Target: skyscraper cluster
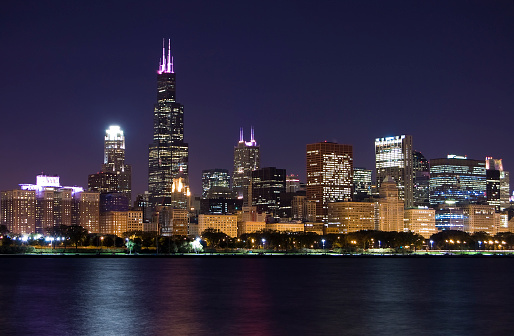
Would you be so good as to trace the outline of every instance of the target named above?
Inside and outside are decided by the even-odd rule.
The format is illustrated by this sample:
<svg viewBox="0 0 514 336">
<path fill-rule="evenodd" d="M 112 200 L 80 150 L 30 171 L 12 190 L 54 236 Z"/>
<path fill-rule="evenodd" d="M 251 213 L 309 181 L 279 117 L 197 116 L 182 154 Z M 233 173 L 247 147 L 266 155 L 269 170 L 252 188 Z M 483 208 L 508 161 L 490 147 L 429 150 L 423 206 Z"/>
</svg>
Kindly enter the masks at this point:
<svg viewBox="0 0 514 336">
<path fill-rule="evenodd" d="M 284 231 L 311 231 L 319 233 L 347 233 L 362 230 L 409 231 L 428 237 L 439 230 L 451 229 L 471 232 L 482 231 L 493 233 L 504 231 L 514 232 L 514 211 L 510 206 L 509 173 L 504 170 L 502 160 L 490 157 L 483 160 L 470 159 L 459 154 L 427 160 L 421 152 L 415 151 L 411 134 L 375 138 L 375 169 L 355 167 L 353 145 L 325 142 L 306 144 L 306 184 L 280 167 L 261 167 L 261 149 L 256 140 L 254 128 L 250 127 L 250 140 L 245 140 L 243 127 L 239 131 L 239 138 L 233 149 L 233 170 L 215 168 L 203 170 L 201 197 L 192 195 L 189 185 L 189 147 L 184 138 L 184 106 L 176 100 L 176 78 L 170 40 L 163 44 L 156 79 L 156 102 L 153 109 L 153 137 L 148 149 L 148 190 L 137 196 L 132 205 L 131 166 L 125 162 L 125 134 L 119 126 L 109 126 L 104 136 L 104 159 L 99 172 L 89 175 L 87 192 L 79 187 L 62 187 L 57 176 L 39 175 L 35 185 L 21 184 L 19 189 L 1 192 L 1 222 L 13 232 L 23 234 L 34 232 L 43 233 L 46 228 L 58 225 L 81 225 L 90 232 L 121 235 L 130 230 L 156 231 L 163 235 L 176 236 L 197 235 L 208 229 L 218 230 L 233 236 L 265 229 Z"/>
</svg>

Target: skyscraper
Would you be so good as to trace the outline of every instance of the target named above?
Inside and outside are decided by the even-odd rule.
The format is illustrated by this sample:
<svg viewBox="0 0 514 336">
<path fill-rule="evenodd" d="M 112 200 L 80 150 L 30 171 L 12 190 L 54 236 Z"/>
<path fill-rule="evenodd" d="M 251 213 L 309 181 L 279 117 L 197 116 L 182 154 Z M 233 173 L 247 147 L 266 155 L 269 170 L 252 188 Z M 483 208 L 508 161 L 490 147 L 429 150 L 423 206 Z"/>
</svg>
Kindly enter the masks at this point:
<svg viewBox="0 0 514 336">
<path fill-rule="evenodd" d="M 170 53 L 170 41 L 168 41 L 168 46 L 167 55 L 163 42 L 163 53 L 159 65 L 159 69 L 157 73 L 157 102 L 154 107 L 153 143 L 149 145 L 149 173 L 148 186 L 151 206 L 160 205 L 164 205 L 166 198 L 171 197 L 173 180 L 180 174 L 188 185 L 188 144 L 184 142 L 184 106 L 176 101 L 176 76 L 174 70 L 173 58 Z"/>
<path fill-rule="evenodd" d="M 237 197 L 242 199 L 245 205 L 251 203 L 251 197 L 248 196 L 251 185 L 252 171 L 260 168 L 260 149 L 255 140 L 253 126 L 251 129 L 251 138 L 249 142 L 245 141 L 244 140 L 242 127 L 240 130 L 240 138 L 238 144 L 234 148 L 234 168 L 232 178 L 232 187 L 235 192 Z"/>
<path fill-rule="evenodd" d="M 486 157 L 486 197 L 489 205 L 494 205 L 497 211 L 502 210 L 509 206 L 510 183 L 509 182 L 509 172 L 503 170 L 503 166 L 502 159 L 494 159 L 491 157 Z"/>
<path fill-rule="evenodd" d="M 467 204 L 472 204 L 481 203 L 486 201 L 485 193 L 486 189 L 486 169 L 484 161 L 468 159 L 464 156 L 448 155 L 447 158 L 430 159 L 430 205 L 433 207 L 449 202 L 453 205 L 457 204 L 459 206 Z"/>
<path fill-rule="evenodd" d="M 354 185 L 353 197 L 352 197 L 354 201 L 361 201 L 371 196 L 372 176 L 372 171 L 364 168 L 354 168 L 353 173 L 353 187 Z"/>
<path fill-rule="evenodd" d="M 125 139 L 123 131 L 119 126 L 111 126 L 106 131 L 104 139 L 104 162 L 99 173 L 89 175 L 88 180 L 88 187 L 90 191 L 95 191 L 103 193 L 121 193 L 127 200 L 130 204 L 131 198 L 131 166 L 125 163 Z"/>
<path fill-rule="evenodd" d="M 415 207 L 429 207 L 429 180 L 430 176 L 429 165 L 429 161 L 425 158 L 421 152 L 417 151 L 413 151 L 413 171 L 414 175 L 413 190 L 413 201 Z"/>
<path fill-rule="evenodd" d="M 406 209 L 413 207 L 413 182 L 414 178 L 413 171 L 413 163 L 412 136 L 408 135 L 402 135 L 393 137 L 379 138 L 375 139 L 376 175 L 378 188 L 384 179 L 389 176 L 393 178 L 397 185 L 399 190 L 399 198 L 404 201 Z"/>
<path fill-rule="evenodd" d="M 281 197 L 286 188 L 286 169 L 278 169 L 274 167 L 267 167 L 265 168 L 261 168 L 252 172 L 252 205 L 257 207 L 258 211 L 269 213 L 274 217 L 278 218 L 279 216 L 278 212 L 281 205 Z"/>
<path fill-rule="evenodd" d="M 328 215 L 327 211 L 329 202 L 342 201 L 351 201 L 353 185 L 353 147 L 350 145 L 340 144 L 329 142 L 322 142 L 307 145 L 307 199 L 312 200 L 316 202 L 316 221 L 321 222 L 328 222 Z"/>
</svg>

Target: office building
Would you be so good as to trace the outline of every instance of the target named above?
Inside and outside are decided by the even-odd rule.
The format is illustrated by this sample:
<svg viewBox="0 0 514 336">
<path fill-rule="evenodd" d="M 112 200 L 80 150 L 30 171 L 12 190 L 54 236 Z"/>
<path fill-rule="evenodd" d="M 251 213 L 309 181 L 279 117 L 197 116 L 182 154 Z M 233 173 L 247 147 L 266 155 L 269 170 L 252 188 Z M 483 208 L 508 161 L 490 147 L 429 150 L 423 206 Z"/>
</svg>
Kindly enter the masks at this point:
<svg viewBox="0 0 514 336">
<path fill-rule="evenodd" d="M 257 207 L 258 211 L 269 213 L 274 217 L 278 218 L 279 209 L 281 204 L 281 194 L 285 193 L 286 185 L 286 169 L 278 169 L 274 167 L 265 167 L 267 168 L 262 168 L 252 171 L 252 182 L 251 186 L 252 190 L 252 205 Z"/>
<path fill-rule="evenodd" d="M 399 188 L 396 182 L 390 177 L 386 177 L 382 182 L 379 191 L 380 196 L 377 203 L 377 208 L 378 212 L 376 228 L 381 231 L 391 231 L 402 232 L 404 228 L 404 202 L 399 197 Z"/>
<path fill-rule="evenodd" d="M 491 157 L 486 157 L 485 163 L 486 165 L 486 196 L 487 204 L 494 205 L 497 211 L 503 210 L 509 206 L 509 196 L 510 190 L 509 173 L 503 169 L 502 159 L 494 159 Z"/>
<path fill-rule="evenodd" d="M 307 199 L 314 201 L 316 204 L 316 222 L 328 222 L 328 204 L 331 202 L 351 200 L 353 185 L 353 147 L 350 145 L 340 144 L 329 142 L 307 144 Z"/>
<path fill-rule="evenodd" d="M 412 136 L 408 135 L 397 136 L 375 139 L 376 178 L 378 187 L 380 188 L 382 181 L 389 176 L 395 181 L 398 187 L 398 193 L 399 197 L 404 203 L 406 208 L 410 208 L 414 206 L 413 191 L 413 183 L 414 179 L 413 162 Z"/>
<path fill-rule="evenodd" d="M 176 75 L 174 71 L 174 67 L 173 58 L 170 53 L 170 41 L 168 41 L 168 48 L 167 53 L 163 44 L 163 53 L 161 58 L 157 75 L 157 102 L 154 107 L 153 140 L 149 147 L 149 166 L 148 185 L 149 197 L 152 207 L 163 204 L 161 202 L 167 198 L 171 197 L 173 180 L 180 174 L 184 178 L 187 185 L 189 184 L 188 177 L 188 159 L 189 149 L 188 144 L 184 142 L 184 106 L 176 101 Z"/>
<path fill-rule="evenodd" d="M 10 190 L 1 192 L 1 202 L 0 206 L 1 210 L 1 224 L 6 226 L 9 231 L 14 234 L 27 234 L 36 232 L 36 195 L 34 190 Z"/>
<path fill-rule="evenodd" d="M 195 232 L 195 235 L 200 235 L 206 230 L 210 228 L 224 233 L 230 237 L 237 237 L 237 233 L 238 215 L 211 215 L 201 214 L 199 215 L 197 232 Z"/>
<path fill-rule="evenodd" d="M 435 224 L 435 209 L 423 208 L 413 208 L 409 209 L 404 209 L 404 221 L 405 230 L 418 234 L 422 236 L 427 240 L 432 235 L 438 232 Z"/>
<path fill-rule="evenodd" d="M 207 170 L 202 170 L 202 197 L 206 198 L 209 192 L 212 187 L 221 187 L 229 189 L 230 187 L 230 176 L 228 170 L 224 169 L 211 169 Z"/>
<path fill-rule="evenodd" d="M 376 203 L 372 202 L 335 202 L 333 203 L 329 203 L 328 214 L 329 218 L 328 225 L 333 233 L 349 233 L 364 230 L 375 230 Z"/>
<path fill-rule="evenodd" d="M 429 198 L 431 207 L 436 207 L 449 201 L 458 206 L 469 204 L 477 204 L 486 202 L 486 169 L 484 160 L 475 160 L 469 159 L 465 156 L 449 155 L 446 158 L 430 159 L 430 193 Z"/>
<path fill-rule="evenodd" d="M 363 201 L 371 196 L 372 178 L 372 171 L 364 168 L 353 168 L 353 185 L 354 189 L 353 194 L 353 201 Z"/>
<path fill-rule="evenodd" d="M 238 144 L 234 148 L 234 168 L 232 178 L 232 188 L 236 194 L 236 198 L 243 199 L 243 205 L 250 205 L 252 198 L 249 194 L 251 191 L 251 185 L 252 171 L 260 168 L 260 147 L 258 146 L 254 136 L 254 130 L 252 126 L 250 141 L 245 141 L 242 127 L 240 130 L 240 138 Z"/>
<path fill-rule="evenodd" d="M 104 162 L 101 171 L 95 174 L 90 174 L 88 178 L 88 190 L 103 193 L 119 193 L 124 195 L 130 204 L 131 200 L 131 166 L 125 163 L 125 139 L 124 134 L 119 126 L 111 126 L 106 131 L 104 139 Z"/>
<path fill-rule="evenodd" d="M 429 161 L 418 151 L 413 151 L 413 170 L 414 174 L 413 191 L 413 202 L 414 207 L 427 207 L 430 205 L 429 200 L 429 186 L 430 176 Z"/>
<path fill-rule="evenodd" d="M 491 235 L 494 235 L 499 232 L 501 215 L 496 212 L 496 205 L 488 205 L 468 204 L 463 207 L 463 230 L 469 233 L 480 232 L 485 232 Z"/>
</svg>

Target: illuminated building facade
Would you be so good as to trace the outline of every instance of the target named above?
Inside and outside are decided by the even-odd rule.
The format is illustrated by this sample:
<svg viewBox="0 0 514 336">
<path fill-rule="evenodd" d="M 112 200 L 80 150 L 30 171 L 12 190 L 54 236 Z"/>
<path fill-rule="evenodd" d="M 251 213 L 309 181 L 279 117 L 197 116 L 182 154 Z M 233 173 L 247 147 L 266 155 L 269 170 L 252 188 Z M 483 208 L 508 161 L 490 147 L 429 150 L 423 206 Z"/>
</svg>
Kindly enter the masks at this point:
<svg viewBox="0 0 514 336">
<path fill-rule="evenodd" d="M 206 197 L 212 187 L 219 187 L 230 188 L 230 178 L 229 171 L 225 169 L 211 169 L 207 170 L 202 170 L 202 197 Z"/>
<path fill-rule="evenodd" d="M 404 228 L 404 202 L 399 199 L 399 188 L 395 181 L 390 177 L 386 177 L 382 182 L 379 191 L 380 197 L 377 203 L 378 215 L 376 229 L 383 231 L 391 231 L 402 232 Z"/>
<path fill-rule="evenodd" d="M 413 208 L 409 209 L 404 209 L 404 217 L 405 221 L 404 223 L 405 229 L 409 231 L 420 235 L 427 239 L 433 234 L 437 233 L 437 229 L 435 223 L 435 209 L 421 208 Z"/>
<path fill-rule="evenodd" d="M 301 190 L 302 186 L 301 187 L 301 183 L 297 175 L 292 174 L 286 176 L 286 192 L 295 193 Z"/>
<path fill-rule="evenodd" d="M 159 66 L 157 77 L 157 102 L 154 107 L 153 143 L 149 145 L 149 165 L 148 188 L 151 206 L 162 205 L 161 201 L 167 198 L 171 197 L 173 180 L 180 174 L 186 181 L 188 185 L 188 159 L 189 149 L 188 144 L 184 142 L 184 106 L 176 101 L 176 76 L 174 70 L 173 59 L 170 54 L 170 43 L 168 40 L 168 48 L 167 55 L 163 44 L 163 54 Z"/>
<path fill-rule="evenodd" d="M 316 222 L 328 222 L 328 203 L 339 201 L 348 201 L 352 199 L 353 179 L 353 147 L 350 145 L 340 144 L 329 142 L 322 142 L 307 145 L 307 199 L 316 202 Z"/>
<path fill-rule="evenodd" d="M 363 230 L 375 230 L 375 222 L 376 204 L 373 202 L 335 202 L 333 203 L 329 203 L 328 214 L 329 219 L 328 221 L 328 225 L 332 230 L 333 233 L 348 233 Z"/>
<path fill-rule="evenodd" d="M 481 160 L 476 160 L 468 159 L 464 156 L 448 155 L 447 158 L 433 159 L 430 160 L 430 194 L 429 198 L 431 207 L 436 207 L 449 201 L 458 205 L 482 203 L 486 201 L 485 190 L 486 192 L 486 175 L 485 162 Z"/>
<path fill-rule="evenodd" d="M 254 170 L 252 173 L 252 205 L 257 207 L 258 211 L 269 213 L 271 213 L 273 217 L 278 217 L 278 214 L 281 203 L 281 197 L 285 191 L 286 187 L 286 169 L 278 169 L 274 167 L 267 167 Z"/>
<path fill-rule="evenodd" d="M 131 198 L 131 166 L 125 163 L 125 139 L 124 134 L 119 126 L 111 126 L 106 131 L 104 142 L 104 162 L 101 171 L 95 174 L 90 174 L 88 178 L 88 190 L 103 193 L 110 193 L 112 192 L 124 194 L 130 204 Z"/>
<path fill-rule="evenodd" d="M 371 196 L 372 176 L 372 171 L 362 168 L 354 168 L 353 173 L 353 184 L 354 188 L 353 195 L 353 201 L 361 201 Z"/>
<path fill-rule="evenodd" d="M 439 204 L 435 207 L 436 213 L 436 227 L 440 230 L 458 230 L 463 231 L 464 227 L 464 215 L 462 207 L 457 206 L 455 201 L 447 201 L 443 204 Z"/>
<path fill-rule="evenodd" d="M 260 148 L 255 140 L 253 126 L 251 129 L 251 136 L 250 141 L 245 141 L 243 135 L 243 128 L 240 129 L 240 138 L 238 144 L 234 148 L 234 168 L 232 176 L 232 188 L 236 194 L 236 197 L 243 199 L 243 204 L 246 205 L 250 204 L 252 199 L 249 195 L 251 191 L 251 187 L 252 171 L 260 168 Z"/>
<path fill-rule="evenodd" d="M 413 191 L 414 172 L 413 167 L 412 135 L 402 135 L 393 137 L 379 138 L 375 139 L 376 178 L 378 187 L 380 187 L 383 180 L 387 177 L 392 177 L 397 184 L 399 189 L 399 198 L 404 201 L 406 209 L 414 206 Z"/>
<path fill-rule="evenodd" d="M 495 235 L 499 231 L 500 225 L 500 214 L 496 212 L 496 205 L 486 205 L 468 204 L 463 207 L 463 230 L 469 233 L 480 232 L 485 232 L 491 235 Z"/>
<path fill-rule="evenodd" d="M 230 237 L 237 237 L 238 221 L 237 215 L 212 215 L 200 214 L 198 221 L 198 234 L 200 234 L 207 229 L 210 228 L 224 233 Z"/>
<path fill-rule="evenodd" d="M 36 197 L 35 190 L 10 190 L 1 192 L 1 201 L 0 205 L 1 211 L 1 224 L 6 226 L 9 231 L 14 234 L 27 234 L 36 232 Z"/>
<path fill-rule="evenodd" d="M 93 230 L 98 229 L 98 219 L 99 213 L 98 200 L 99 194 L 94 192 L 86 192 L 80 187 L 69 187 L 60 185 L 60 180 L 58 176 L 37 175 L 36 184 L 20 184 L 20 190 L 14 190 L 2 192 L 2 216 L 1 221 L 11 232 L 20 234 L 29 233 L 37 233 L 44 234 L 47 228 L 60 225 L 80 225 L 92 232 L 99 232 Z"/>
</svg>

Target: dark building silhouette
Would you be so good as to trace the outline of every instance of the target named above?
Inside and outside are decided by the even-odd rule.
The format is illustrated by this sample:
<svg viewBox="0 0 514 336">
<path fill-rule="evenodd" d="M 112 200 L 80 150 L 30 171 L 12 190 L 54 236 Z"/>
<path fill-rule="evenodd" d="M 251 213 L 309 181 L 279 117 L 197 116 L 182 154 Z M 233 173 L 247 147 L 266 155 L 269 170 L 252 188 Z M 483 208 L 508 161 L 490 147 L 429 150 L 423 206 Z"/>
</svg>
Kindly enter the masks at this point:
<svg viewBox="0 0 514 336">
<path fill-rule="evenodd" d="M 257 207 L 257 210 L 263 212 L 271 213 L 273 217 L 279 217 L 279 210 L 281 203 L 281 194 L 285 192 L 286 188 L 286 169 L 278 169 L 274 167 L 267 167 L 252 171 L 252 205 Z"/>
</svg>

